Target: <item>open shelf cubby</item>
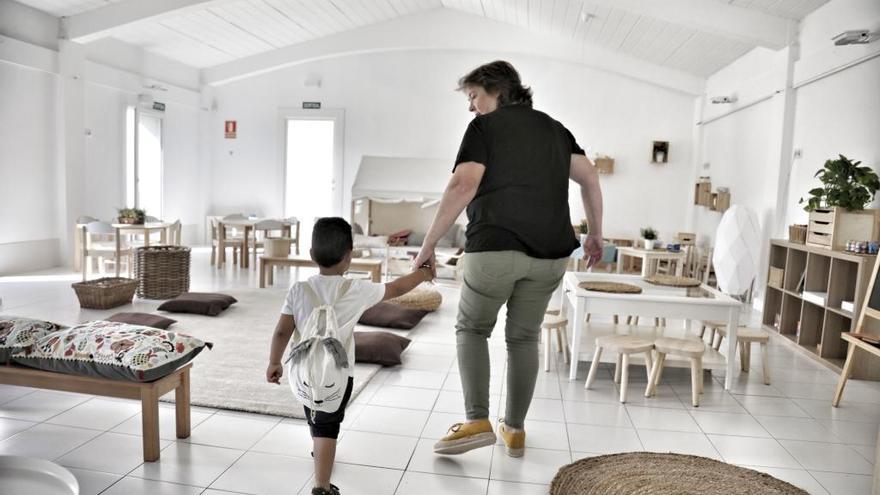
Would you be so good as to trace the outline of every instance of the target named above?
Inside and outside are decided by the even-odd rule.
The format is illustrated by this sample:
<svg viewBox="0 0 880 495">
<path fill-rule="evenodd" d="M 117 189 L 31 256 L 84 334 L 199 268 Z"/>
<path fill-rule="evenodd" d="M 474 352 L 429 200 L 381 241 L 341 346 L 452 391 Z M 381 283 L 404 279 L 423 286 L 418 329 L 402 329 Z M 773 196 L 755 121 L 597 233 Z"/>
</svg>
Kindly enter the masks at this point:
<svg viewBox="0 0 880 495">
<path fill-rule="evenodd" d="M 784 341 L 800 349 L 840 373 L 847 346 L 840 336 L 842 332 L 852 331 L 853 324 L 857 321 L 875 259 L 874 255 L 862 255 L 837 251 L 780 240 L 772 240 L 769 253 L 769 266 L 783 270 L 783 289 L 769 285 L 769 272 L 767 276 L 765 288 L 763 322 L 765 328 L 787 337 Z M 853 374 L 853 378 L 880 380 L 880 370 L 857 362 Z M 814 300 L 804 300 L 803 291 L 825 294 L 823 305 Z M 842 301 L 853 302 L 853 311 L 844 310 L 841 306 Z M 857 353 L 853 359 L 860 361 L 870 358 Z"/>
</svg>

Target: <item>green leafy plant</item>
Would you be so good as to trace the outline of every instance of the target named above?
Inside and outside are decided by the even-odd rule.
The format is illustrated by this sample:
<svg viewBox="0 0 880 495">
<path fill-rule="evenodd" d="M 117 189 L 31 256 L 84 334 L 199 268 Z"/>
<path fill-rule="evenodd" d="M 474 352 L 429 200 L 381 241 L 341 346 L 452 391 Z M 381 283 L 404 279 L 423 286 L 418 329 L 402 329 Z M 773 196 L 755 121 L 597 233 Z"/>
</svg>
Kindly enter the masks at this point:
<svg viewBox="0 0 880 495">
<path fill-rule="evenodd" d="M 657 238 L 657 232 L 651 227 L 647 227 L 640 229 L 641 237 L 647 240 L 656 240 Z"/>
<path fill-rule="evenodd" d="M 862 161 L 854 161 L 840 154 L 838 159 L 826 161 L 823 168 L 817 171 L 814 177 L 818 177 L 824 186 L 812 189 L 807 193 L 811 196 L 805 201 L 802 197 L 798 204 L 806 204 L 803 210 L 810 211 L 824 207 L 840 207 L 850 210 L 862 210 L 873 200 L 877 191 L 880 187 L 880 178 L 869 166 L 859 166 Z"/>
<path fill-rule="evenodd" d="M 578 227 L 578 233 L 584 235 L 588 235 L 589 233 L 589 226 L 588 222 L 584 218 L 580 223 Z"/>
<path fill-rule="evenodd" d="M 118 214 L 118 218 L 120 222 L 125 223 L 128 221 L 128 223 L 132 223 L 139 224 L 144 223 L 146 216 L 145 210 L 136 208 L 117 208 Z"/>
</svg>

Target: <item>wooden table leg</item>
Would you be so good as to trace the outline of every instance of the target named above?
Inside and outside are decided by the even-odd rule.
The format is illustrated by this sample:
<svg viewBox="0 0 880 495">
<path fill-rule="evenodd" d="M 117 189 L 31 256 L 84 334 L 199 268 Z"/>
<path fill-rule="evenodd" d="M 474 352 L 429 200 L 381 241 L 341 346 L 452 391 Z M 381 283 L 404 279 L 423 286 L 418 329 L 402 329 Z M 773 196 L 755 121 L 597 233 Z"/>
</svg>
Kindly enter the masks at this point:
<svg viewBox="0 0 880 495">
<path fill-rule="evenodd" d="M 115 275 L 117 278 L 120 277 L 120 270 L 121 248 L 121 239 L 120 237 L 121 233 L 119 228 L 116 228 L 115 242 L 115 256 L 116 254 L 115 263 Z M 103 271 L 103 268 L 100 269 Z"/>
<path fill-rule="evenodd" d="M 225 263 L 226 259 L 225 242 L 225 225 L 221 222 L 217 222 L 217 261 L 216 265 L 218 269 L 223 267 Z"/>
<path fill-rule="evenodd" d="M 177 438 L 189 438 L 191 431 L 190 390 L 190 369 L 188 368 L 181 373 L 180 379 L 181 381 L 175 391 L 176 429 L 176 434 Z"/>
<path fill-rule="evenodd" d="M 838 407 L 841 400 L 846 382 L 851 374 L 854 361 L 853 357 L 856 350 L 856 346 L 850 343 L 848 347 L 847 355 L 845 363 L 840 376 L 832 402 L 832 407 Z"/>
<path fill-rule="evenodd" d="M 249 235 L 250 227 L 245 226 L 243 230 L 244 241 L 242 249 L 242 253 L 240 263 L 241 268 L 249 268 Z"/>
<path fill-rule="evenodd" d="M 165 245 L 169 244 L 168 243 L 168 236 L 169 238 L 168 230 L 171 227 L 166 227 L 161 229 L 160 230 L 160 244 Z"/>
<path fill-rule="evenodd" d="M 731 390 L 733 383 L 733 377 L 735 369 L 737 337 L 737 333 L 739 314 L 739 306 L 734 306 L 729 309 L 727 328 L 727 338 L 728 340 L 726 358 L 726 363 L 725 390 Z"/>
<path fill-rule="evenodd" d="M 259 288 L 265 288 L 266 284 L 266 265 L 267 265 L 266 261 L 261 259 L 259 262 L 258 271 L 259 269 Z"/>
<path fill-rule="evenodd" d="M 142 418 L 143 456 L 145 462 L 152 462 L 158 460 L 160 455 L 158 397 L 156 388 L 152 386 L 141 387 Z"/>
<path fill-rule="evenodd" d="M 676 265 L 676 276 L 681 277 L 683 276 L 683 272 L 684 266 L 683 258 L 679 258 L 675 261 Z"/>
<path fill-rule="evenodd" d="M 381 266 L 375 266 L 371 268 L 371 277 L 373 282 L 377 283 L 381 282 Z"/>
</svg>

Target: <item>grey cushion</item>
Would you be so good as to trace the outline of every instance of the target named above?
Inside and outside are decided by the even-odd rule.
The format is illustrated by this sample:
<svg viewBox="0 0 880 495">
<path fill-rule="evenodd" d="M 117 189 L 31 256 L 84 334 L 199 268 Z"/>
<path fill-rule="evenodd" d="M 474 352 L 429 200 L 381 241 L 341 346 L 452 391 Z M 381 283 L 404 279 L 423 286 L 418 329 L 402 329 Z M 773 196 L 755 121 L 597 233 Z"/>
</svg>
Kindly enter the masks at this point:
<svg viewBox="0 0 880 495">
<path fill-rule="evenodd" d="M 401 363 L 401 353 L 408 346 L 411 341 L 405 337 L 401 337 L 389 332 L 354 332 L 355 346 L 356 362 L 367 363 L 373 363 L 385 366 L 393 366 Z"/>
<path fill-rule="evenodd" d="M 216 293 L 207 293 L 187 292 L 180 295 L 173 299 L 167 301 L 158 307 L 158 310 L 171 312 L 199 314 L 211 316 L 215 316 L 219 314 L 237 301 L 234 297 L 228 295 Z"/>
<path fill-rule="evenodd" d="M 417 309 L 412 309 L 401 305 L 384 302 L 381 302 L 376 305 L 366 310 L 360 318 L 359 323 L 364 325 L 407 330 L 414 328 L 429 312 Z"/>
</svg>

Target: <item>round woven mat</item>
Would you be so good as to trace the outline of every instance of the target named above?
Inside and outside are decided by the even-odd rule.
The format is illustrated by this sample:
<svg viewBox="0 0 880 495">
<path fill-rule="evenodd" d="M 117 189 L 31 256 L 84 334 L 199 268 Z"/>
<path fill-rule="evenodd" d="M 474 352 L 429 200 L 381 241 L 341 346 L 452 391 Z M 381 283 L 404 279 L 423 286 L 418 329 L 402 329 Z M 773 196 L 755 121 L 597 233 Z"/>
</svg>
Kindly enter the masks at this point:
<svg viewBox="0 0 880 495">
<path fill-rule="evenodd" d="M 739 495 L 806 495 L 807 492 L 766 474 L 702 457 L 685 455 L 642 452 L 635 452 L 586 458 L 562 467 L 551 483 L 550 495 L 699 495 L 712 494 Z"/>
<path fill-rule="evenodd" d="M 410 292 L 399 297 L 388 300 L 388 302 L 404 306 L 409 308 L 432 312 L 437 310 L 440 306 L 442 302 L 442 296 L 438 291 L 431 289 L 415 289 Z"/>
<path fill-rule="evenodd" d="M 579 284 L 580 288 L 591 291 L 611 293 L 634 294 L 639 294 L 643 291 L 641 288 L 635 285 L 612 282 L 591 281 L 593 282 L 583 282 Z"/>
<path fill-rule="evenodd" d="M 701 285 L 701 281 L 697 279 L 689 277 L 682 277 L 660 274 L 656 274 L 645 278 L 646 281 L 655 285 L 677 287 L 697 287 Z"/>
</svg>

